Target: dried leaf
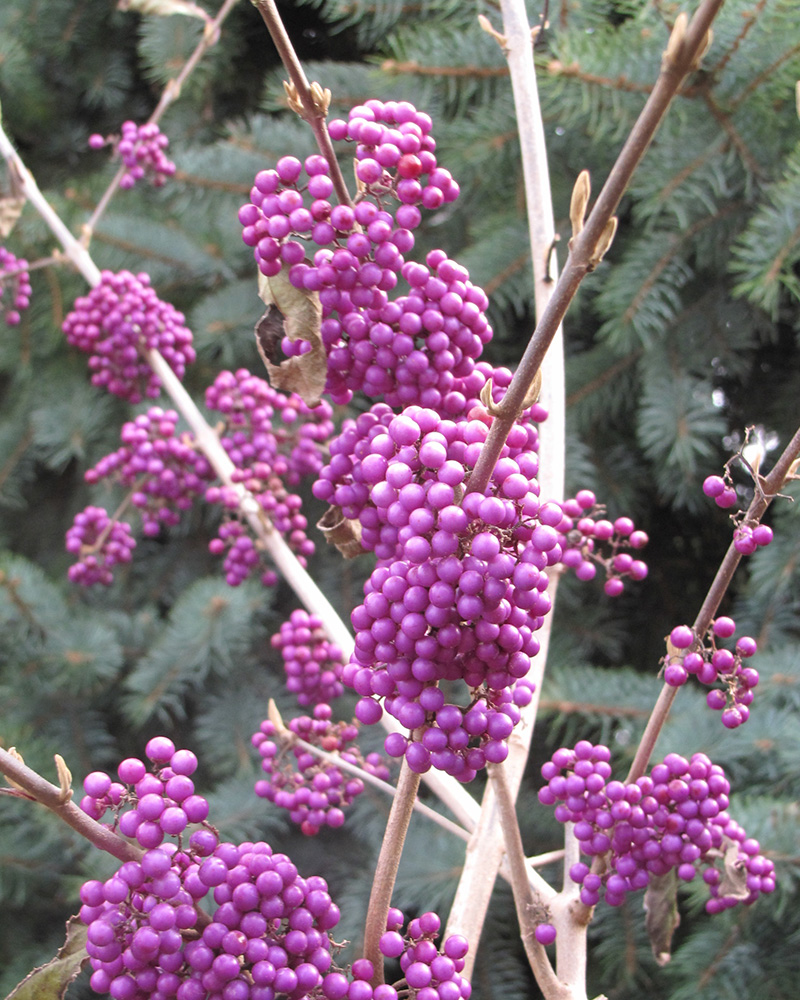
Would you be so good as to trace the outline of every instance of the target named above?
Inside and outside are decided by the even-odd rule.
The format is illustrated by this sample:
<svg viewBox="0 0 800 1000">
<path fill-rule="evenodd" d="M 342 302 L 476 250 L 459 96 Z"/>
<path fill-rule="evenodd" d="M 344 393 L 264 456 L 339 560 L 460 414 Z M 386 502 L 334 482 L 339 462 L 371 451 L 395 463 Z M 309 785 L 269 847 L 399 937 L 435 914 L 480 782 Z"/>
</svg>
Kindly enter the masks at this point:
<svg viewBox="0 0 800 1000">
<path fill-rule="evenodd" d="M 0 198 L 0 239 L 5 239 L 12 231 L 21 213 L 26 202 L 24 197 L 7 196 Z"/>
<path fill-rule="evenodd" d="M 210 20 L 208 13 L 190 0 L 119 0 L 118 9 L 125 11 L 131 11 L 146 15 L 162 16 L 181 15 L 197 18 L 206 22 Z"/>
<path fill-rule="evenodd" d="M 339 507 L 334 505 L 330 507 L 316 525 L 326 538 L 328 544 L 335 545 L 345 558 L 352 559 L 366 551 L 361 545 L 361 525 L 359 521 L 346 519 Z"/>
<path fill-rule="evenodd" d="M 318 294 L 294 287 L 290 282 L 287 273 L 283 270 L 273 277 L 259 276 L 259 295 L 269 308 L 256 325 L 255 332 L 258 349 L 267 370 L 270 381 L 276 388 L 289 392 L 296 392 L 311 408 L 319 403 L 327 378 L 327 357 L 320 333 L 322 309 Z M 284 335 L 292 342 L 300 340 L 310 343 L 311 349 L 304 354 L 278 361 L 280 342 Z"/>
<path fill-rule="evenodd" d="M 645 925 L 655 960 L 662 967 L 671 960 L 671 945 L 674 932 L 681 922 L 677 904 L 677 896 L 678 882 L 676 873 L 673 869 L 666 875 L 652 877 L 644 897 L 644 908 L 646 912 Z"/>
<path fill-rule="evenodd" d="M 66 926 L 67 930 L 66 940 L 56 957 L 45 965 L 35 969 L 7 996 L 6 1000 L 59 1000 L 63 998 L 70 984 L 89 960 L 86 948 L 88 927 L 77 917 L 71 917 Z"/>
<path fill-rule="evenodd" d="M 751 894 L 746 884 L 747 872 L 744 863 L 739 860 L 740 846 L 738 842 L 723 836 L 723 874 L 718 886 L 718 893 L 720 897 L 730 897 L 739 900 L 745 899 Z"/>
</svg>

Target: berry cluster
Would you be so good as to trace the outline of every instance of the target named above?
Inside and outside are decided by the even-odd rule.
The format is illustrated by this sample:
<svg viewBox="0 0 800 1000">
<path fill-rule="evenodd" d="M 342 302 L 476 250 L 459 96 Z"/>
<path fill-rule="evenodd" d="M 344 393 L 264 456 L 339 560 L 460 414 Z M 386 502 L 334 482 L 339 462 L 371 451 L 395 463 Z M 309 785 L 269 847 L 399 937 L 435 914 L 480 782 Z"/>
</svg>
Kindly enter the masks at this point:
<svg viewBox="0 0 800 1000">
<path fill-rule="evenodd" d="M 208 408 L 222 413 L 225 423 L 221 431 L 221 441 L 235 467 L 232 477 L 234 483 L 241 484 L 252 494 L 275 528 L 283 534 L 303 565 L 315 548 L 306 534 L 307 520 L 300 512 L 302 498 L 287 491 L 285 483 L 296 484 L 305 476 L 316 474 L 323 465 L 322 449 L 333 431 L 332 410 L 325 401 L 310 409 L 297 394 L 285 395 L 245 369 L 234 372 L 222 371 L 205 393 Z M 213 554 L 227 553 L 224 567 L 227 581 L 232 587 L 240 584 L 261 561 L 261 553 L 240 516 L 240 497 L 236 488 L 212 486 L 206 492 L 207 501 L 221 504 L 231 518 L 223 521 L 217 536 L 209 545 Z M 275 574 L 269 569 L 261 576 L 266 585 L 276 582 Z"/>
<path fill-rule="evenodd" d="M 345 772 L 295 743 L 290 734 L 281 736 L 272 720 L 264 720 L 251 740 L 262 758 L 262 769 L 267 777 L 257 782 L 255 788 L 256 794 L 289 811 L 291 819 L 308 835 L 316 834 L 322 826 L 339 827 L 345 822 L 344 810 L 364 789 L 363 781 L 356 777 L 347 777 Z M 387 781 L 390 773 L 377 752 L 364 757 L 355 743 L 360 729 L 354 723 L 331 722 L 332 711 L 328 704 L 317 704 L 312 717 L 302 716 L 289 721 L 289 733 L 330 753 L 337 753 L 342 760 Z"/>
<path fill-rule="evenodd" d="M 176 436 L 177 412 L 152 406 L 147 412 L 124 424 L 121 432 L 122 448 L 104 458 L 84 476 L 88 483 L 95 484 L 104 479 L 110 479 L 131 491 L 131 503 L 141 511 L 145 536 L 157 536 L 161 524 L 174 525 L 179 522 L 180 512 L 190 508 L 195 497 L 203 491 L 205 483 L 216 476 L 205 457 L 193 446 L 189 435 Z"/>
<path fill-rule="evenodd" d="M 773 538 L 773 530 L 768 526 L 760 523 L 752 525 L 742 522 L 734 529 L 734 548 L 743 555 L 751 555 L 760 547 L 764 547 L 770 544 Z"/>
<path fill-rule="evenodd" d="M 613 522 L 601 516 L 605 509 L 598 505 L 594 493 L 588 490 L 580 490 L 576 496 L 562 503 L 564 518 L 557 527 L 562 553 L 561 563 L 572 570 L 580 580 L 589 580 L 595 577 L 598 565 L 603 569 L 606 577 L 604 588 L 606 594 L 614 598 L 624 590 L 624 576 L 639 582 L 647 576 L 648 568 L 642 560 L 635 559 L 630 550 L 638 551 L 648 543 L 648 536 L 644 531 L 636 530 L 633 521 L 627 517 L 619 517 Z"/>
<path fill-rule="evenodd" d="M 75 516 L 72 527 L 66 533 L 66 551 L 79 556 L 79 560 L 68 569 L 68 577 L 73 582 L 88 587 L 98 583 L 108 586 L 113 582 L 112 568 L 117 564 L 130 562 L 136 543 L 128 523 L 120 520 L 112 520 L 104 508 L 89 506 Z"/>
<path fill-rule="evenodd" d="M 574 749 L 560 748 L 541 769 L 548 784 L 539 791 L 539 800 L 546 805 L 554 805 L 556 820 L 572 823 L 583 854 L 604 859 L 604 871 L 593 870 L 584 862 L 578 862 L 570 868 L 570 877 L 581 886 L 581 901 L 593 907 L 603 895 L 610 905 L 621 905 L 629 892 L 646 887 L 652 878 L 675 870 L 682 881 L 692 881 L 700 868 L 711 897 L 705 906 L 709 913 L 719 912 L 740 902 L 751 903 L 761 894 L 775 890 L 774 864 L 759 853 L 760 848 L 728 814 L 729 784 L 721 768 L 700 752 L 689 760 L 672 753 L 635 782 L 610 781 L 610 750 L 581 740 Z M 735 863 L 731 862 L 730 851 L 736 849 Z M 725 862 L 722 870 L 715 865 L 717 861 Z"/>
<path fill-rule="evenodd" d="M 329 312 L 337 311 L 323 320 L 321 331 L 328 355 L 328 382 L 330 391 L 338 396 L 358 389 L 373 398 L 382 396 L 391 407 L 416 403 L 454 414 L 464 406 L 463 391 L 483 348 L 493 335 L 485 314 L 489 302 L 483 290 L 471 283 L 466 268 L 447 258 L 442 250 L 430 251 L 424 264 L 408 261 L 399 271 L 410 287 L 410 293 L 372 308 L 354 309 L 345 290 L 334 296 L 321 294 L 323 303 L 330 303 Z M 345 251 L 317 253 L 322 264 L 309 270 L 340 282 L 340 272 L 335 269 Z"/>
<path fill-rule="evenodd" d="M 476 358 L 492 334 L 484 313 L 489 302 L 482 290 L 469 283 L 467 271 L 438 250 L 428 255 L 428 266 L 405 261 L 415 242 L 412 230 L 421 223 L 421 208 L 434 209 L 458 197 L 458 187 L 448 172 L 437 165 L 430 118 L 407 103 L 371 101 L 351 110 L 348 121 L 332 121 L 329 128 L 333 140 L 356 141 L 355 166 L 359 190 L 355 206 L 330 203 L 333 187 L 327 160 L 317 154 L 302 161 L 288 155 L 256 176 L 249 203 L 239 210 L 244 242 L 252 248 L 261 273 L 272 277 L 287 267 L 290 281 L 297 287 L 318 293 L 323 310 L 322 335 L 329 361 L 327 389 L 336 403 L 346 403 L 358 389 L 373 397 L 383 395 L 392 406 L 413 403 L 437 407 L 471 373 Z M 410 294 L 390 302 L 387 294 L 396 287 L 400 275 L 410 284 Z M 290 355 L 309 349 L 298 345 L 286 351 Z"/>
<path fill-rule="evenodd" d="M 435 942 L 441 927 L 441 920 L 435 912 L 426 912 L 411 920 L 403 934 L 404 914 L 396 908 L 390 908 L 387 920 L 387 931 L 380 937 L 379 948 L 384 957 L 398 960 L 404 978 L 393 985 L 380 985 L 373 993 L 374 1000 L 395 1000 L 406 996 L 413 1000 L 468 1000 L 472 990 L 471 984 L 460 974 L 464 968 L 469 945 L 465 937 L 456 934 L 446 937 L 439 948 Z M 352 986 L 347 1000 L 361 1000 L 354 996 Z M 362 963 L 354 963 L 352 974 L 356 975 L 356 966 Z M 364 961 L 363 966 L 371 965 Z"/>
<path fill-rule="evenodd" d="M 125 862 L 107 881 L 91 880 L 82 886 L 80 918 L 87 926 L 87 949 L 93 971 L 91 988 L 116 1000 L 203 1000 L 210 995 L 233 1000 L 270 1000 L 280 993 L 297 1000 L 325 995 L 323 983 L 332 965 L 332 945 L 328 933 L 340 920 L 322 877 L 302 878 L 288 856 L 273 853 L 267 843 L 219 843 L 216 833 L 206 822 L 185 841 L 181 835 L 187 823 L 208 812 L 207 802 L 194 794 L 190 777 L 198 761 L 191 752 L 176 749 L 169 739 L 157 736 L 148 743 L 145 752 L 156 768 L 149 772 L 142 761 L 131 758 L 119 764 L 119 783 L 99 771 L 86 777 L 84 807 L 91 816 L 101 818 L 109 805 L 117 812 L 116 829 L 136 838 L 146 849 L 140 860 Z M 125 804 L 134 808 L 118 815 Z M 160 843 L 165 835 L 173 842 Z"/>
<path fill-rule="evenodd" d="M 736 491 L 729 478 L 725 478 L 715 475 L 711 475 L 704 480 L 702 488 L 704 493 L 707 497 L 712 498 L 719 507 L 723 509 L 729 509 L 737 503 L 737 496 Z"/>
<path fill-rule="evenodd" d="M 284 662 L 287 689 L 297 695 L 298 703 L 304 707 L 321 703 L 329 703 L 344 693 L 341 678 L 344 661 L 343 653 L 339 647 L 329 641 L 324 631 L 321 618 L 315 614 L 310 614 L 303 609 L 295 609 L 271 639 L 272 647 L 280 650 Z"/>
<path fill-rule="evenodd" d="M 115 782 L 105 772 L 91 772 L 84 781 L 85 796 L 80 807 L 95 820 L 102 820 L 107 810 L 112 808 L 114 815 L 113 827 L 125 836 L 135 839 L 143 848 L 152 849 L 161 845 L 165 837 L 177 837 L 191 824 L 202 824 L 207 818 L 209 810 L 207 801 L 196 793 L 191 777 L 198 765 L 196 756 L 190 750 L 177 750 L 171 740 L 165 737 L 155 737 L 146 744 L 146 756 L 154 765 L 151 771 L 139 758 L 129 758 L 121 762 L 118 768 L 119 781 Z"/>
<path fill-rule="evenodd" d="M 79 297 L 63 323 L 63 329 L 70 344 L 91 355 L 89 362 L 92 384 L 106 388 L 112 393 L 133 403 L 160 395 L 160 381 L 141 353 L 148 348 L 158 350 L 178 377 L 182 379 L 186 365 L 195 360 L 191 333 L 184 325 L 184 316 L 171 305 L 160 300 L 150 285 L 149 276 L 143 273 L 135 275 L 127 271 L 116 273 L 103 271 L 98 285 L 86 296 Z"/>
<path fill-rule="evenodd" d="M 397 415 L 382 402 L 346 426 L 331 447 L 331 462 L 314 485 L 315 495 L 341 506 L 345 517 L 360 520 L 362 547 L 375 552 L 379 562 L 366 585 L 364 602 L 351 615 L 356 634 L 355 651 L 342 679 L 362 696 L 355 710 L 359 720 L 369 725 L 380 718 L 383 707 L 415 735 L 412 740 L 394 736 L 387 739 L 387 753 L 404 754 L 410 766 L 421 773 L 434 765 L 468 782 L 486 762 L 505 759 L 505 740 L 519 717 L 518 707 L 530 701 L 530 688 L 515 686 L 527 673 L 539 645 L 534 635 L 550 608 L 545 568 L 561 558 L 555 525 L 563 519 L 559 506 L 538 502 L 536 431 L 532 423 L 521 421 L 513 427 L 486 491 L 463 494 L 492 419 L 481 405 L 459 420 L 444 419 L 434 410 L 411 405 Z M 471 691 L 464 707 L 448 704 L 440 682 L 463 681 Z"/>
<path fill-rule="evenodd" d="M 120 137 L 106 138 L 98 134 L 92 134 L 87 142 L 92 149 L 100 149 L 109 144 L 114 148 L 114 153 L 120 157 L 125 169 L 120 181 L 120 188 L 131 189 L 141 178 L 148 177 L 154 187 L 163 186 L 167 179 L 175 173 L 175 164 L 168 159 L 164 153 L 170 142 L 155 123 L 147 123 L 139 125 L 129 120 L 122 123 Z"/>
<path fill-rule="evenodd" d="M 3 304 L 5 321 L 8 326 L 17 326 L 21 320 L 21 312 L 29 306 L 32 289 L 26 260 L 17 257 L 0 245 L 0 301 L 8 290 L 8 296 Z"/>
<path fill-rule="evenodd" d="M 706 696 L 708 707 L 721 712 L 721 722 L 728 728 L 736 728 L 749 718 L 751 704 L 754 698 L 754 688 L 759 684 L 759 674 L 753 667 L 743 666 L 742 661 L 753 656 L 757 650 L 757 642 L 750 636 L 740 636 L 733 651 L 718 645 L 716 640 L 733 638 L 736 627 L 732 618 L 720 616 L 714 621 L 701 642 L 689 626 L 677 626 L 670 632 L 669 641 L 672 648 L 665 659 L 664 681 L 671 686 L 678 687 L 686 683 L 690 674 L 694 674 L 700 682 L 709 687 L 720 682 L 723 688 L 714 687 Z"/>
</svg>

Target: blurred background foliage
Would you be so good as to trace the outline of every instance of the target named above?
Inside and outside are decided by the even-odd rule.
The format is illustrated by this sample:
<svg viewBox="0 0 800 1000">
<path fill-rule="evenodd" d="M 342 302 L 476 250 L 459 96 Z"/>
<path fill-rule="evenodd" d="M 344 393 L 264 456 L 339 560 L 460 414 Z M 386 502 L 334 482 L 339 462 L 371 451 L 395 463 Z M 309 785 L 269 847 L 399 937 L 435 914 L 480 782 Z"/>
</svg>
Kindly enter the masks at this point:
<svg viewBox="0 0 800 1000">
<path fill-rule="evenodd" d="M 800 136 L 795 90 L 800 72 L 800 22 L 794 0 L 728 0 L 715 25 L 712 48 L 677 98 L 621 206 L 619 233 L 605 261 L 584 285 L 567 318 L 568 489 L 593 488 L 613 517 L 628 513 L 650 536 L 650 576 L 614 601 L 568 577 L 560 587 L 548 682 L 519 812 L 528 852 L 558 847 L 558 825 L 536 805 L 537 767 L 557 746 L 581 737 L 609 742 L 622 776 L 655 695 L 663 638 L 674 624 L 692 621 L 731 537 L 731 521 L 700 490 L 757 425 L 773 460 L 800 423 Z M 303 872 L 325 874 L 344 911 L 340 934 L 356 947 L 387 802 L 370 790 L 357 802 L 343 831 L 304 840 L 284 816 L 251 794 L 257 763 L 249 741 L 272 695 L 286 715 L 295 711 L 269 638 L 297 603 L 287 586 L 227 588 L 207 547 L 214 516 L 199 505 L 178 528 L 139 543 L 134 563 L 102 594 L 68 587 L 63 537 L 77 510 L 106 499 L 82 481 L 85 470 L 118 445 L 119 427 L 135 410 L 89 386 L 84 357 L 66 347 L 60 323 L 85 285 L 67 266 L 33 271 L 34 299 L 20 326 L 0 332 L 0 739 L 47 776 L 58 751 L 77 777 L 141 752 L 148 736 L 165 731 L 201 756 L 200 778 L 224 836 L 263 838 L 294 856 Z M 698 886 L 682 890 L 683 916 L 671 965 L 659 969 L 649 952 L 639 898 L 616 910 L 600 907 L 591 930 L 589 995 L 656 1000 L 795 997 L 800 964 L 797 641 L 800 630 L 800 509 L 790 498 L 777 500 L 769 515 L 776 541 L 743 563 L 724 607 L 763 647 L 755 664 L 763 676 L 751 719 L 742 730 L 727 733 L 694 687 L 681 692 L 659 749 L 709 752 L 736 780 L 732 811 L 777 862 L 780 890 L 753 908 L 706 918 Z M 493 363 L 513 365 L 533 325 L 529 253 L 511 93 L 501 49 L 476 25 L 478 12 L 500 24 L 496 4 L 465 0 L 295 0 L 279 5 L 309 75 L 333 91 L 333 116 L 370 97 L 408 99 L 433 115 L 441 161 L 462 185 L 462 197 L 427 220 L 417 247 L 445 247 L 491 295 L 495 337 L 486 354 Z M 242 244 L 236 214 L 257 172 L 285 153 L 311 153 L 312 135 L 285 107 L 277 58 L 256 9 L 244 2 L 233 10 L 214 48 L 161 122 L 179 173 L 165 188 L 120 192 L 94 234 L 91 249 L 99 267 L 148 271 L 160 295 L 186 312 L 199 354 L 186 382 L 197 401 L 220 368 L 247 367 L 262 374 L 251 331 L 260 311 L 251 252 Z M 112 0 L 6 0 L 0 7 L 0 98 L 5 126 L 61 216 L 78 233 L 114 172 L 105 152 L 88 150 L 88 134 L 115 132 L 124 119 L 144 120 L 200 35 L 201 21 L 117 11 Z M 666 0 L 552 0 L 537 51 L 561 260 L 567 250 L 569 193 L 580 169 L 589 168 L 597 192 L 655 77 L 678 6 Z M 81 881 L 112 867 L 41 810 L 3 797 L 0 803 L 0 995 L 58 948 Z M 463 845 L 419 819 L 402 863 L 396 902 L 411 912 L 450 905 Z M 472 996 L 518 1000 L 537 995 L 519 944 L 508 889 L 500 886 L 484 933 Z M 345 563 L 320 540 L 310 570 L 345 618 L 359 599 L 370 559 Z M 28 207 L 4 245 L 30 262 L 51 255 L 54 240 Z M 753 485 L 737 471 L 737 489 L 745 506 Z M 309 521 L 323 513 L 305 486 Z M 366 750 L 380 745 L 379 732 L 365 732 Z M 83 979 L 69 995 L 89 996 Z"/>
</svg>

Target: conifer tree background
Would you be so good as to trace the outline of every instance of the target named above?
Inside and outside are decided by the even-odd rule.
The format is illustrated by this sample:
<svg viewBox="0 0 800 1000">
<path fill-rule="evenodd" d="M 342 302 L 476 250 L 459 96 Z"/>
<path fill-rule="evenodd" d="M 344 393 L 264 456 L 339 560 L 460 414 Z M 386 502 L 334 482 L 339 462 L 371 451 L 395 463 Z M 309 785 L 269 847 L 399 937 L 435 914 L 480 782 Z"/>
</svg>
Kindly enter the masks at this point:
<svg viewBox="0 0 800 1000">
<path fill-rule="evenodd" d="M 609 743 L 621 774 L 658 689 L 658 662 L 671 626 L 692 620 L 731 536 L 730 521 L 699 488 L 743 444 L 745 427 L 756 424 L 773 456 L 800 423 L 800 130 L 796 98 L 800 67 L 800 21 L 795 0 L 727 0 L 708 54 L 673 106 L 623 203 L 617 240 L 568 315 L 568 491 L 593 488 L 614 517 L 629 513 L 649 534 L 650 577 L 614 601 L 569 577 L 560 589 L 543 716 L 519 806 L 528 854 L 559 847 L 557 823 L 537 804 L 538 766 L 560 744 L 584 737 Z M 0 328 L 0 739 L 46 775 L 58 751 L 77 777 L 139 752 L 145 739 L 163 730 L 196 751 L 224 836 L 259 836 L 327 878 L 344 914 L 340 934 L 356 944 L 388 803 L 367 790 L 342 830 L 303 840 L 283 815 L 252 795 L 258 760 L 248 742 L 272 696 L 288 715 L 294 710 L 268 639 L 296 604 L 288 588 L 228 587 L 207 547 L 213 515 L 199 507 L 180 527 L 138 545 L 133 564 L 105 593 L 84 593 L 67 584 L 64 534 L 76 510 L 107 499 L 83 484 L 83 472 L 119 444 L 119 428 L 132 409 L 89 385 L 84 358 L 66 346 L 60 323 L 85 285 L 67 266 L 33 272 L 33 302 L 18 328 Z M 800 758 L 800 505 L 781 499 L 771 509 L 774 544 L 743 561 L 726 611 L 759 642 L 760 685 L 749 723 L 733 733 L 723 729 L 697 689 L 682 691 L 659 748 L 708 754 L 732 776 L 737 818 L 777 862 L 779 890 L 753 907 L 708 918 L 697 887 L 682 889 L 683 918 L 671 964 L 660 969 L 650 954 L 638 896 L 616 910 L 600 904 L 590 935 L 590 995 L 663 998 L 794 997 L 800 972 L 798 911 Z M 333 91 L 333 117 L 368 97 L 409 99 L 434 117 L 442 161 L 462 186 L 462 197 L 434 216 L 420 237 L 423 250 L 442 245 L 490 295 L 495 334 L 488 356 L 496 364 L 514 364 L 533 322 L 527 240 L 512 98 L 502 52 L 475 22 L 493 4 L 437 0 L 405 5 L 399 0 L 292 2 L 281 6 L 308 75 Z M 256 10 L 242 2 L 225 24 L 221 39 L 162 122 L 179 174 L 160 192 L 144 186 L 118 195 L 93 236 L 92 251 L 101 267 L 148 271 L 159 294 L 186 312 L 199 354 L 185 381 L 197 400 L 221 368 L 261 370 L 251 331 L 260 311 L 252 258 L 235 217 L 257 172 L 288 152 L 300 157 L 313 151 L 313 135 L 285 106 L 277 60 Z M 4 124 L 64 219 L 78 232 L 113 174 L 105 152 L 88 150 L 88 133 L 116 131 L 124 119 L 144 120 L 200 35 L 202 22 L 185 17 L 147 17 L 116 10 L 111 0 L 8 0 L 0 6 L 0 98 Z M 569 195 L 578 172 L 587 167 L 598 190 L 652 83 L 678 5 L 657 0 L 563 0 L 551 4 L 538 52 L 555 208 L 566 249 Z M 108 862 L 35 807 L 0 797 L 0 996 L 58 949 L 82 879 L 101 876 Z M 464 845 L 420 820 L 404 855 L 395 903 L 410 911 L 448 907 Z M 510 1000 L 536 995 L 517 934 L 509 890 L 500 887 L 484 935 L 472 996 Z M 344 564 L 319 538 L 311 572 L 345 618 L 359 599 L 369 560 Z M 25 210 L 5 246 L 31 261 L 52 253 L 52 239 L 33 212 Z M 365 731 L 366 750 L 378 748 L 381 734 Z M 308 494 L 309 521 L 323 512 Z M 68 996 L 91 995 L 81 979 Z M 743 502 L 751 487 L 738 475 Z"/>
</svg>

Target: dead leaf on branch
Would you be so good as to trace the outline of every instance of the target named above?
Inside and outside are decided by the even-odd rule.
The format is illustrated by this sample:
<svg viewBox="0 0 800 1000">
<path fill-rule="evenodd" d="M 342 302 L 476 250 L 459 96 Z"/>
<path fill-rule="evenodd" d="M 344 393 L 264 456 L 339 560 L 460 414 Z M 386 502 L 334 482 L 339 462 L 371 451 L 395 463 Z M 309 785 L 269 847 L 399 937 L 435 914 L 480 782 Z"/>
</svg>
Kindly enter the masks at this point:
<svg viewBox="0 0 800 1000">
<path fill-rule="evenodd" d="M 744 863 L 739 860 L 741 848 L 738 842 L 725 836 L 723 840 L 723 874 L 718 886 L 718 896 L 723 897 L 730 897 L 739 900 L 744 900 L 751 894 L 747 884 L 747 877 L 748 873 Z"/>
<path fill-rule="evenodd" d="M 319 404 L 327 378 L 327 357 L 321 336 L 322 307 L 317 293 L 295 288 L 290 282 L 287 273 L 283 270 L 273 277 L 259 276 L 259 295 L 267 306 L 267 310 L 257 323 L 255 329 L 257 346 L 273 386 L 284 391 L 297 393 L 309 407 L 313 407 Z M 285 335 L 291 342 L 304 341 L 312 345 L 306 353 L 281 360 L 280 342 Z"/>
<path fill-rule="evenodd" d="M 662 967 L 671 961 L 671 945 L 674 932 L 680 923 L 680 915 L 678 911 L 677 900 L 678 881 L 676 872 L 673 870 L 663 876 L 653 876 L 646 890 L 644 898 L 645 926 L 656 962 Z"/>
<path fill-rule="evenodd" d="M 71 917 L 67 924 L 67 934 L 65 943 L 58 952 L 57 956 L 45 965 L 35 969 L 11 991 L 6 1000 L 62 1000 L 70 984 L 89 960 L 89 956 L 86 950 L 87 934 L 88 927 L 77 917 Z"/>
<path fill-rule="evenodd" d="M 345 518 L 340 507 L 332 505 L 319 521 L 317 525 L 329 544 L 334 545 L 346 559 L 352 559 L 366 551 L 361 545 L 361 525 L 359 521 Z"/>
</svg>

